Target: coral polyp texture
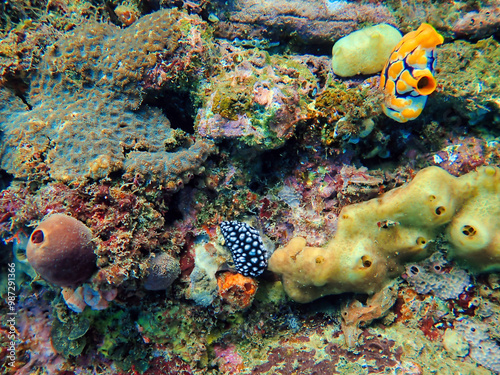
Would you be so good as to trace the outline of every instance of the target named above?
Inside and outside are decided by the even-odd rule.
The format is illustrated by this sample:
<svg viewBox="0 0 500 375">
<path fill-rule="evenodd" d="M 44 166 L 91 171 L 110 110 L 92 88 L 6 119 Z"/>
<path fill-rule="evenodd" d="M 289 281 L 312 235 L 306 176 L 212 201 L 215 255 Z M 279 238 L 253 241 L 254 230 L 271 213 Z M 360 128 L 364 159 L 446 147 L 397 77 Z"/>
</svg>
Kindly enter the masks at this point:
<svg viewBox="0 0 500 375">
<path fill-rule="evenodd" d="M 347 292 L 372 294 L 380 290 L 393 278 L 401 274 L 405 263 L 423 258 L 432 252 L 431 244 L 445 228 L 449 245 L 449 256 L 471 270 L 479 272 L 500 270 L 500 169 L 496 167 L 483 167 L 460 177 L 455 177 L 438 167 L 429 167 L 420 171 L 407 186 L 394 189 L 379 198 L 345 207 L 339 215 L 337 231 L 334 237 L 325 248 L 306 246 L 305 238 L 297 237 L 291 240 L 288 245 L 275 251 L 269 262 L 269 269 L 282 276 L 285 292 L 297 302 L 308 302 L 326 295 Z"/>
<path fill-rule="evenodd" d="M 26 253 L 29 262 L 41 277 L 51 283 L 61 286 L 72 286 L 87 280 L 96 269 L 96 256 L 94 252 L 95 247 L 91 230 L 81 222 L 74 218 L 64 214 L 52 214 L 42 221 L 35 229 L 29 239 Z"/>
<path fill-rule="evenodd" d="M 40 162 L 48 167 L 50 176 L 56 180 L 67 181 L 89 178 L 102 178 L 112 172 L 126 169 L 131 175 L 138 174 L 163 182 L 176 183 L 198 172 L 211 148 L 210 141 L 200 141 L 194 144 L 184 136 L 182 131 L 172 129 L 168 120 L 160 110 L 142 106 L 143 89 L 139 82 L 156 63 L 158 54 L 167 52 L 174 53 L 179 47 L 185 31 L 199 35 L 202 22 L 196 17 L 191 17 L 176 11 L 163 10 L 144 17 L 124 30 L 115 26 L 89 21 L 71 31 L 47 49 L 39 66 L 38 73 L 33 77 L 27 99 L 33 109 L 8 112 L 7 121 L 1 125 L 4 136 L 0 159 L 1 167 L 17 177 L 28 177 L 30 173 L 30 163 L 35 155 L 41 155 Z"/>
</svg>

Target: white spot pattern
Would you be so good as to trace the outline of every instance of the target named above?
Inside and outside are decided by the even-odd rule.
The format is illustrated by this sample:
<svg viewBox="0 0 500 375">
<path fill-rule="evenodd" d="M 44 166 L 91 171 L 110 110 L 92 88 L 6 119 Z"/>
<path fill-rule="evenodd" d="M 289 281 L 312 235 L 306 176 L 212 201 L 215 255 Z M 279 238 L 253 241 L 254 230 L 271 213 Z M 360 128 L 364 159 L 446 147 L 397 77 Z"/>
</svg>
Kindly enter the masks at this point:
<svg viewBox="0 0 500 375">
<path fill-rule="evenodd" d="M 260 275 L 267 267 L 267 260 L 266 249 L 261 238 L 259 233 L 256 229 L 245 223 L 236 221 L 225 221 L 219 224 L 227 246 L 231 251 L 237 272 L 245 276 L 251 276 L 255 277 Z"/>
</svg>

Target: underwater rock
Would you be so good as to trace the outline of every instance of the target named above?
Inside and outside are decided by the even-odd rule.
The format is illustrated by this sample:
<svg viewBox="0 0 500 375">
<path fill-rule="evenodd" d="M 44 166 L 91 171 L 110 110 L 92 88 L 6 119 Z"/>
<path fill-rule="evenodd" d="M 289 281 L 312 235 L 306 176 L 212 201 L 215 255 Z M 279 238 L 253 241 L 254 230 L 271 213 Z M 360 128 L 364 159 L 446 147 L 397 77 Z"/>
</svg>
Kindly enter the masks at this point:
<svg viewBox="0 0 500 375">
<path fill-rule="evenodd" d="M 27 257 L 29 262 L 41 277 L 53 284 L 60 286 L 71 286 L 76 285 L 88 279 L 96 268 L 96 256 L 94 252 L 94 246 L 92 233 L 82 222 L 64 214 L 52 214 L 43 220 L 35 229 L 31 235 L 27 247 Z"/>
<path fill-rule="evenodd" d="M 275 149 L 283 146 L 286 140 L 293 136 L 295 127 L 299 121 L 306 118 L 307 106 L 317 88 L 317 79 L 309 68 L 307 61 L 286 57 L 271 55 L 264 51 L 254 50 L 241 50 L 228 46 L 224 48 L 220 47 L 220 63 L 222 68 L 200 90 L 199 94 L 202 102 L 197 114 L 195 125 L 198 134 L 205 138 L 216 140 L 237 139 L 243 143 L 260 150 Z"/>
<path fill-rule="evenodd" d="M 179 261 L 167 253 L 162 253 L 148 259 L 147 275 L 144 282 L 144 289 L 153 291 L 168 289 L 179 276 L 181 272 Z"/>
<path fill-rule="evenodd" d="M 500 103 L 498 87 L 500 87 L 500 64 L 491 63 L 500 60 L 500 43 L 491 36 L 489 39 L 480 40 L 476 43 L 460 40 L 456 40 L 451 43 L 447 43 L 440 47 L 436 68 L 436 76 L 437 84 L 440 88 L 429 105 L 429 112 L 435 112 L 437 121 L 449 124 L 455 129 L 467 124 L 467 118 L 472 126 L 484 120 L 491 123 L 494 128 L 499 124 Z"/>
</svg>

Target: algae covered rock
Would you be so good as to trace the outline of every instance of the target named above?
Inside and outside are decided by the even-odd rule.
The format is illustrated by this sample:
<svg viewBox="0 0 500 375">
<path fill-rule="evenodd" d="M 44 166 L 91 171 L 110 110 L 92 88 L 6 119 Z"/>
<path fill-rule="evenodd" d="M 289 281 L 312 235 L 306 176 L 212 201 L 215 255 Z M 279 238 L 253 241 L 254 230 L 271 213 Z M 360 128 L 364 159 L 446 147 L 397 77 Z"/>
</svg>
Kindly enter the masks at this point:
<svg viewBox="0 0 500 375">
<path fill-rule="evenodd" d="M 236 50 L 222 56 L 221 70 L 205 84 L 200 93 L 201 107 L 197 115 L 195 126 L 198 133 L 203 137 L 216 140 L 225 139 L 236 139 L 244 144 L 262 150 L 279 148 L 293 135 L 296 124 L 301 120 L 306 118 L 307 108 L 317 87 L 317 80 L 305 62 L 290 57 L 272 56 L 266 52 L 255 49 L 246 51 Z"/>
</svg>

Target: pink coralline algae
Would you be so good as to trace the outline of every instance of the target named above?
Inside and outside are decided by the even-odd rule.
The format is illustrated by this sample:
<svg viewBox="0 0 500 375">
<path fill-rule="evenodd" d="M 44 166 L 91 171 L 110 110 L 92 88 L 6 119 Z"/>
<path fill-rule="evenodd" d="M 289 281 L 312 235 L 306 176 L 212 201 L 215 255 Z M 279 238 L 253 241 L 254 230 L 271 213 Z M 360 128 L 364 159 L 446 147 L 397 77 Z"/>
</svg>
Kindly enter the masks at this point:
<svg viewBox="0 0 500 375">
<path fill-rule="evenodd" d="M 244 369 L 243 360 L 236 350 L 236 345 L 231 344 L 226 347 L 222 345 L 218 345 L 214 346 L 214 351 L 216 356 L 216 360 L 219 366 L 219 370 L 224 374 L 239 374 Z"/>
<path fill-rule="evenodd" d="M 68 286 L 75 285 L 89 278 L 96 268 L 96 256 L 94 252 L 95 245 L 92 241 L 92 233 L 83 223 L 69 216 L 62 214 L 53 214 L 41 222 L 31 234 L 27 248 L 27 256 L 30 263 L 40 276 L 51 283 L 61 286 Z"/>
</svg>

